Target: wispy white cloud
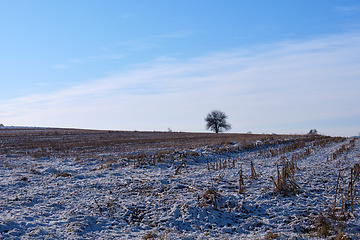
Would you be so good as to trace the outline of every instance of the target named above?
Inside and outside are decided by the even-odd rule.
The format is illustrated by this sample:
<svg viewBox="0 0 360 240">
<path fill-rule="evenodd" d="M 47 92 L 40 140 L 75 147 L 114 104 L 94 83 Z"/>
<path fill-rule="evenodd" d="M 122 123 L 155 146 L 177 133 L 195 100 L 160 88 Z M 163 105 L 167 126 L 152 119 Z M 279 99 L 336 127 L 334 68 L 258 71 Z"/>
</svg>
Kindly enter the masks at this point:
<svg viewBox="0 0 360 240">
<path fill-rule="evenodd" d="M 68 65 L 62 64 L 53 64 L 51 67 L 51 68 L 56 69 L 67 69 L 71 66 Z"/>
<path fill-rule="evenodd" d="M 105 53 L 103 54 L 90 56 L 83 58 L 74 58 L 67 61 L 67 63 L 63 64 L 53 64 L 51 67 L 51 68 L 56 69 L 67 69 L 71 67 L 72 66 L 79 64 L 84 64 L 92 62 L 108 60 L 117 60 L 122 59 L 126 56 L 123 54 Z"/>
<path fill-rule="evenodd" d="M 310 122 L 317 125 L 311 127 L 328 134 L 352 135 L 345 121 L 343 126 L 338 123 L 332 128 L 328 123 L 332 119 L 345 119 L 360 116 L 358 105 L 360 98 L 358 92 L 360 88 L 358 61 L 360 50 L 360 33 L 328 36 L 308 40 L 277 43 L 245 50 L 241 49 L 219 52 L 204 56 L 185 60 L 165 59 L 135 66 L 120 74 L 47 94 L 27 96 L 0 103 L 0 116 L 5 124 L 10 123 L 21 125 L 56 126 L 139 130 L 165 130 L 170 126 L 173 130 L 192 131 L 205 131 L 203 118 L 209 110 L 218 109 L 225 111 L 228 115 L 234 131 L 245 132 L 249 130 L 256 132 L 306 132 Z"/>
<path fill-rule="evenodd" d="M 346 14 L 350 15 L 348 14 L 353 14 L 360 13 L 360 5 L 350 5 L 348 6 L 340 6 L 334 7 L 335 10 L 342 13 Z"/>
</svg>

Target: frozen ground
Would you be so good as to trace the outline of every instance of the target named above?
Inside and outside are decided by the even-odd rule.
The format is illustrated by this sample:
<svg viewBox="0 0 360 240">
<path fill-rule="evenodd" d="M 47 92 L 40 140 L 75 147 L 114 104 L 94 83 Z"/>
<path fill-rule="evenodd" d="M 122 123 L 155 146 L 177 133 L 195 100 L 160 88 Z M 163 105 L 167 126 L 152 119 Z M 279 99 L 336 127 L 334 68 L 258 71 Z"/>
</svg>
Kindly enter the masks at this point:
<svg viewBox="0 0 360 240">
<path fill-rule="evenodd" d="M 360 188 L 358 180 L 352 185 L 353 213 L 351 213 L 351 199 L 350 192 L 351 170 L 360 160 L 360 140 L 325 138 L 306 138 L 299 136 L 297 140 L 278 141 L 270 140 L 255 142 L 232 142 L 227 144 L 179 150 L 151 150 L 125 154 L 114 151 L 102 151 L 89 155 L 76 153 L 72 156 L 51 155 L 44 157 L 35 157 L 30 154 L 20 154 L 8 153 L 0 155 L 0 239 L 265 239 L 303 239 L 332 238 L 342 235 L 355 240 L 360 238 L 359 204 Z M 297 186 L 286 192 L 278 192 L 273 186 L 273 179 L 277 179 L 277 162 L 280 175 L 286 160 L 295 164 L 294 172 L 289 179 Z M 244 191 L 239 193 L 239 175 L 243 175 Z M 251 176 L 251 161 L 257 174 Z"/>
</svg>

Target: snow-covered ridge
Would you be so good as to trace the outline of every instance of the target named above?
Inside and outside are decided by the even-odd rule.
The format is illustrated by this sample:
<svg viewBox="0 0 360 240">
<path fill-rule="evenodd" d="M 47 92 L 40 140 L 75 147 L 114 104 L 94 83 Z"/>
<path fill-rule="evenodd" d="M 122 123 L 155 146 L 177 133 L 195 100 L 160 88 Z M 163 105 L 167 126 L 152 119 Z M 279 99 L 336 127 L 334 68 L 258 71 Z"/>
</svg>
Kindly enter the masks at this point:
<svg viewBox="0 0 360 240">
<path fill-rule="evenodd" d="M 360 145 L 359 140 L 318 136 L 300 136 L 275 139 L 271 137 L 248 141 L 232 141 L 188 149 L 166 147 L 156 150 L 156 144 L 138 151 L 122 152 L 111 146 L 87 149 L 85 143 L 72 148 L 56 149 L 57 145 L 40 150 L 34 147 L 32 142 L 28 142 L 30 148 L 26 151 L 26 145 L 10 145 L 15 139 L 0 137 L 2 148 L 0 158 L 0 237 L 6 239 L 149 239 L 154 238 L 167 239 L 314 239 L 344 235 L 355 239 L 359 237 L 359 181 L 352 183 L 353 209 L 349 191 L 349 182 L 356 177 L 353 172 L 360 161 Z M 273 182 L 279 173 L 284 174 L 283 167 L 287 161 L 294 164 L 292 179 L 300 188 L 287 192 L 278 191 Z M 49 144 L 55 139 L 61 142 L 64 136 L 59 133 L 45 136 Z M 240 174 L 243 179 L 243 190 L 239 192 Z M 81 139 L 86 138 L 91 142 L 90 135 L 82 135 Z M 70 138 L 62 144 L 71 143 Z M 47 142 L 38 140 L 40 145 Z"/>
<path fill-rule="evenodd" d="M 23 126 L 6 126 L 2 124 L 0 124 L 0 129 L 50 129 L 47 127 L 39 127 Z"/>
</svg>

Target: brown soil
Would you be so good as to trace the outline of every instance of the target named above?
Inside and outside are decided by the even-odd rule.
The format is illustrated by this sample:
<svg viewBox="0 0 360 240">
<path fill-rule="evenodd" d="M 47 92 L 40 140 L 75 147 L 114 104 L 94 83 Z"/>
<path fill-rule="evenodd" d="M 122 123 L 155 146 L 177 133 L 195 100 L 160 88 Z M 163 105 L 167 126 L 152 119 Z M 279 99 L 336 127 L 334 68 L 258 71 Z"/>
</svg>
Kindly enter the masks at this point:
<svg viewBox="0 0 360 240">
<path fill-rule="evenodd" d="M 0 154 L 24 154 L 36 151 L 67 154 L 75 151 L 79 153 L 104 152 L 115 151 L 125 153 L 137 151 L 146 151 L 158 149 L 172 149 L 176 150 L 183 149 L 189 149 L 208 145 L 223 144 L 231 142 L 254 141 L 269 138 L 280 138 L 285 136 L 283 135 L 248 134 L 228 133 L 222 133 L 218 134 L 212 133 L 167 132 L 151 132 L 129 131 L 115 131 L 53 128 L 39 129 L 31 128 L 25 129 L 0 129 Z"/>
</svg>

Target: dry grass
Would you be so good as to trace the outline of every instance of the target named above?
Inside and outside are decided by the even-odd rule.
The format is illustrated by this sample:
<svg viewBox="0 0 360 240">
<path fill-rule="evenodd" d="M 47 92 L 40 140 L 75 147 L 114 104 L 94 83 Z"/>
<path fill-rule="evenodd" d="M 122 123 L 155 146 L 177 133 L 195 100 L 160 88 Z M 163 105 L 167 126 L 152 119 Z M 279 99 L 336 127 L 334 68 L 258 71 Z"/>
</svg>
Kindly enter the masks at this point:
<svg viewBox="0 0 360 240">
<path fill-rule="evenodd" d="M 331 227 L 329 220 L 321 213 L 317 216 L 316 220 L 315 225 L 318 235 L 322 237 L 327 237 L 331 235 L 330 233 Z"/>
<path fill-rule="evenodd" d="M 181 168 L 183 168 L 187 171 L 185 172 L 189 172 L 187 168 L 186 163 L 184 160 L 177 168 L 175 171 L 175 175 L 181 174 Z"/>
<path fill-rule="evenodd" d="M 205 207 L 210 205 L 211 206 L 215 209 L 217 209 L 219 205 L 219 201 L 220 195 L 214 188 L 209 188 L 199 197 L 200 207 Z"/>
<path fill-rule="evenodd" d="M 274 233 L 270 231 L 268 231 L 265 236 L 264 239 L 265 240 L 276 239 L 280 237 L 279 235 Z"/>
<path fill-rule="evenodd" d="M 149 232 L 145 234 L 142 238 L 144 240 L 150 239 L 154 239 L 157 238 L 157 235 L 151 232 Z"/>
<path fill-rule="evenodd" d="M 340 232 L 340 234 L 339 232 L 335 238 L 335 240 L 350 240 L 352 239 L 347 236 L 346 235 L 344 232 Z"/>
<path fill-rule="evenodd" d="M 255 168 L 252 160 L 251 163 L 251 173 L 249 177 L 251 179 L 255 179 L 257 176 L 257 172 L 256 174 Z"/>
<path fill-rule="evenodd" d="M 273 194 L 278 193 L 279 193 L 285 196 L 293 194 L 295 194 L 300 188 L 297 184 L 295 180 L 295 171 L 296 165 L 294 161 L 290 161 L 283 157 L 282 162 L 282 170 L 280 173 L 278 162 L 276 165 L 277 171 L 277 175 L 276 180 L 271 175 L 271 177 L 273 184 Z"/>
<path fill-rule="evenodd" d="M 243 193 L 245 189 L 244 185 L 243 172 L 242 166 L 241 164 L 241 168 L 239 172 L 238 173 L 239 177 L 238 182 L 238 193 L 241 194 Z"/>
<path fill-rule="evenodd" d="M 55 171 L 55 176 L 58 177 L 71 177 L 71 174 L 63 171 L 57 171 L 56 173 Z"/>
</svg>

